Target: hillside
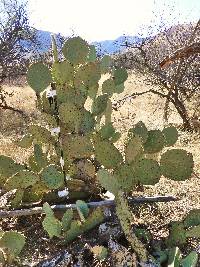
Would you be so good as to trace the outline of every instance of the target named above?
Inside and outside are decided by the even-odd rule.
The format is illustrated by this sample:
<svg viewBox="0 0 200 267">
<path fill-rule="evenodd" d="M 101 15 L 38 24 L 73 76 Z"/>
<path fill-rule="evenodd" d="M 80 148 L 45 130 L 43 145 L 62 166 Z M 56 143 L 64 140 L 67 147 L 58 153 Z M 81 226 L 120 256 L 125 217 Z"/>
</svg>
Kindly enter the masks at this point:
<svg viewBox="0 0 200 267">
<path fill-rule="evenodd" d="M 128 36 L 124 35 L 119 37 L 114 40 L 108 40 L 92 42 L 91 44 L 95 45 L 97 52 L 100 55 L 109 54 L 113 54 L 121 52 L 125 49 L 127 48 L 123 46 L 125 42 L 127 42 L 131 44 L 137 44 L 141 42 L 142 40 L 143 39 L 137 36 Z M 46 52 L 50 49 L 51 45 L 51 32 L 39 30 L 37 32 L 37 39 L 40 44 L 39 48 L 38 46 L 37 48 L 38 52 Z M 59 34 L 57 34 L 57 41 L 59 42 L 61 35 Z"/>
</svg>

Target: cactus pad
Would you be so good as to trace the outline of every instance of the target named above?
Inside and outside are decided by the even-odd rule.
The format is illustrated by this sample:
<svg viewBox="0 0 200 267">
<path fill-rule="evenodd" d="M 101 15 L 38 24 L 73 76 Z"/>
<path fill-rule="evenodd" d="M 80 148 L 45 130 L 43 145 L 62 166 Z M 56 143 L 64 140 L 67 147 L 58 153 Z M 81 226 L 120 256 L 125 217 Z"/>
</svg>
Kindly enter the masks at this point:
<svg viewBox="0 0 200 267">
<path fill-rule="evenodd" d="M 81 113 L 75 105 L 74 107 L 74 104 L 70 102 L 68 102 L 60 105 L 59 110 L 59 115 L 60 119 L 63 123 L 67 123 L 76 125 L 77 124 L 79 125 L 81 123 L 82 117 Z"/>
<path fill-rule="evenodd" d="M 96 49 L 94 45 L 90 45 L 89 48 L 89 53 L 87 59 L 88 62 L 92 62 L 96 61 Z"/>
<path fill-rule="evenodd" d="M 140 160 L 136 162 L 133 164 L 132 165 L 134 172 L 134 178 L 142 183 L 142 184 L 147 185 L 155 185 L 159 180 L 161 176 L 161 173 L 160 168 L 157 162 L 151 159 L 140 159 Z"/>
<path fill-rule="evenodd" d="M 120 85 L 124 83 L 127 79 L 128 78 L 128 74 L 125 68 L 116 68 L 113 73 L 114 79 L 115 86 L 116 85 Z"/>
<path fill-rule="evenodd" d="M 189 237 L 200 238 L 200 224 L 196 226 L 195 226 L 190 229 L 186 231 L 186 236 Z"/>
<path fill-rule="evenodd" d="M 62 227 L 64 232 L 65 232 L 70 229 L 71 224 L 73 217 L 73 211 L 74 210 L 71 209 L 67 210 L 64 214 L 62 218 Z"/>
<path fill-rule="evenodd" d="M 16 163 L 12 158 L 2 155 L 0 155 L 0 183 L 2 187 L 3 185 L 7 178 L 8 178 L 20 171 L 24 169 L 25 168 L 21 165 Z"/>
<path fill-rule="evenodd" d="M 30 171 L 25 170 L 21 170 L 23 171 L 20 171 L 11 177 L 6 181 L 5 188 L 9 190 L 16 189 L 24 189 L 35 184 L 39 179 L 39 176 L 36 174 Z"/>
<path fill-rule="evenodd" d="M 136 124 L 135 124 L 133 128 L 129 129 L 129 133 L 132 133 L 137 135 L 141 137 L 144 144 L 147 140 L 148 136 L 148 131 L 145 125 L 142 121 L 140 121 Z"/>
<path fill-rule="evenodd" d="M 15 194 L 15 196 L 10 202 L 12 208 L 16 208 L 19 207 L 22 201 L 24 194 L 24 190 L 20 189 L 18 189 Z"/>
<path fill-rule="evenodd" d="M 186 231 L 185 231 L 183 223 L 177 222 L 172 222 L 171 224 L 171 228 L 170 230 L 168 239 L 166 241 L 166 245 L 170 247 L 173 247 L 177 245 L 183 245 L 187 242 Z"/>
<path fill-rule="evenodd" d="M 109 72 L 111 65 L 112 60 L 110 56 L 106 55 L 105 54 L 101 60 L 101 66 L 100 64 L 101 72 L 103 74 L 104 74 L 108 72 Z"/>
<path fill-rule="evenodd" d="M 96 62 L 90 62 L 85 65 L 81 66 L 78 70 L 76 74 L 76 80 L 80 82 L 82 82 L 87 86 L 93 86 L 98 82 L 101 77 L 100 68 L 99 64 Z"/>
<path fill-rule="evenodd" d="M 46 202 L 46 203 L 43 204 L 43 212 L 47 215 L 45 216 L 50 216 L 48 217 L 53 216 L 54 216 L 54 213 L 50 205 Z"/>
<path fill-rule="evenodd" d="M 42 180 L 46 186 L 50 189 L 57 189 L 64 185 L 64 177 L 63 173 L 58 170 L 58 166 L 52 164 L 43 169 L 40 175 Z"/>
<path fill-rule="evenodd" d="M 105 94 L 109 94 L 107 95 L 112 96 L 113 93 L 115 93 L 115 87 L 116 89 L 114 81 L 112 78 L 108 78 L 110 79 L 105 80 L 102 85 L 102 92 Z"/>
<path fill-rule="evenodd" d="M 24 235 L 21 234 L 17 232 L 12 231 L 8 231 L 7 233 L 6 231 L 0 239 L 0 247 L 6 248 L 9 252 L 10 255 L 14 257 L 19 255 L 19 254 L 23 248 L 25 244 L 25 239 Z"/>
<path fill-rule="evenodd" d="M 60 237 L 62 228 L 62 226 L 59 220 L 54 217 L 55 216 L 48 216 L 50 215 L 46 216 L 42 223 L 44 230 L 46 230 L 47 231 L 50 238 L 55 237 L 53 236 Z"/>
<path fill-rule="evenodd" d="M 95 120 L 92 114 L 90 114 L 92 113 L 88 111 L 84 109 L 83 108 L 82 114 L 82 118 L 80 126 L 81 133 L 82 131 L 84 134 L 92 132 L 94 129 L 95 124 Z"/>
<path fill-rule="evenodd" d="M 101 95 L 96 98 L 93 103 L 92 108 L 92 114 L 95 116 L 102 114 L 106 109 L 107 107 L 108 95 L 106 94 L 102 95 Z"/>
<path fill-rule="evenodd" d="M 107 190 L 115 195 L 116 195 L 119 189 L 120 189 L 120 185 L 119 185 L 117 180 L 115 176 L 107 171 L 108 170 L 102 169 L 97 172 L 97 179 L 101 185 L 103 187 Z"/>
<path fill-rule="evenodd" d="M 93 153 L 93 146 L 88 136 L 76 136 L 68 135 L 63 139 L 64 157 L 66 156 L 69 158 L 81 158 L 90 157 Z"/>
<path fill-rule="evenodd" d="M 165 139 L 163 133 L 159 130 L 151 130 L 149 131 L 148 132 L 148 137 L 145 143 L 144 144 L 144 153 L 155 153 L 160 152 L 163 148 L 165 143 Z"/>
<path fill-rule="evenodd" d="M 191 253 L 190 251 L 190 254 L 181 260 L 181 266 L 184 267 L 198 267 L 198 259 L 199 257 L 197 252 L 196 251 L 192 251 Z"/>
<path fill-rule="evenodd" d="M 108 140 L 112 137 L 114 136 L 115 132 L 115 130 L 112 124 L 113 123 L 107 123 L 109 124 L 105 124 L 99 131 L 100 132 L 98 132 L 103 140 Z"/>
<path fill-rule="evenodd" d="M 32 135 L 28 134 L 27 134 L 23 136 L 21 140 L 17 142 L 17 145 L 23 148 L 28 148 L 32 145 L 33 139 Z"/>
<path fill-rule="evenodd" d="M 176 142 L 178 139 L 178 133 L 177 129 L 173 126 L 169 126 L 171 127 L 164 128 L 162 132 L 164 134 L 165 140 L 165 146 L 173 146 Z"/>
<path fill-rule="evenodd" d="M 55 140 L 51 134 L 51 132 L 49 131 L 44 127 L 37 125 L 30 125 L 29 129 L 30 135 L 31 133 L 33 137 L 36 142 L 41 143 L 54 143 L 55 141 Z"/>
<path fill-rule="evenodd" d="M 47 88 L 52 80 L 51 74 L 50 71 L 47 66 L 42 63 L 38 63 L 40 62 L 36 63 L 35 63 L 30 66 L 27 75 L 27 81 L 31 88 L 33 89 L 38 93 L 42 92 L 43 90 Z"/>
<path fill-rule="evenodd" d="M 94 147 L 95 145 L 95 154 L 97 159 L 100 163 L 100 164 L 109 169 L 113 169 L 117 167 L 123 160 L 123 158 L 120 152 L 119 151 L 111 142 L 107 141 L 101 141 L 99 142 L 95 142 Z"/>
<path fill-rule="evenodd" d="M 185 227 L 187 227 L 196 226 L 200 224 L 200 209 L 193 209 L 195 210 L 191 210 L 186 217 L 183 222 Z"/>
<path fill-rule="evenodd" d="M 134 185 L 135 185 L 139 182 L 137 181 L 139 180 L 135 179 L 134 174 L 132 167 L 127 164 L 122 164 L 115 170 L 114 174 L 113 174 L 116 179 L 118 184 L 119 184 L 121 190 L 124 191 L 129 192 L 134 189 Z"/>
<path fill-rule="evenodd" d="M 65 57 L 68 61 L 74 65 L 80 64 L 85 62 L 89 53 L 89 47 L 86 41 L 84 40 L 80 37 L 75 37 L 67 40 L 64 45 L 62 50 Z"/>
<path fill-rule="evenodd" d="M 187 153 L 187 151 L 180 149 L 171 149 L 164 153 L 161 157 L 160 163 L 162 174 L 167 178 L 171 178 L 169 179 L 181 181 L 187 179 L 191 176 L 193 169 L 194 164 L 193 159 L 193 157 L 191 153 Z"/>
<path fill-rule="evenodd" d="M 67 61 L 65 60 L 66 61 L 59 62 L 55 62 L 52 67 L 52 76 L 55 82 L 59 84 L 64 84 L 73 80 L 74 74 L 74 69 L 72 65 Z"/>
<path fill-rule="evenodd" d="M 77 200 L 76 203 L 77 210 L 80 217 L 81 221 L 86 221 L 84 220 L 88 217 L 89 213 L 89 209 L 88 206 L 86 202 L 81 200 Z"/>
<path fill-rule="evenodd" d="M 139 136 L 136 135 L 129 139 L 125 147 L 125 158 L 127 163 L 131 164 L 138 156 L 142 154 L 143 151 L 142 140 L 140 136 Z"/>
<path fill-rule="evenodd" d="M 103 246 L 95 246 L 90 249 L 91 251 L 95 256 L 98 260 L 105 260 L 108 254 L 108 249 Z"/>
</svg>

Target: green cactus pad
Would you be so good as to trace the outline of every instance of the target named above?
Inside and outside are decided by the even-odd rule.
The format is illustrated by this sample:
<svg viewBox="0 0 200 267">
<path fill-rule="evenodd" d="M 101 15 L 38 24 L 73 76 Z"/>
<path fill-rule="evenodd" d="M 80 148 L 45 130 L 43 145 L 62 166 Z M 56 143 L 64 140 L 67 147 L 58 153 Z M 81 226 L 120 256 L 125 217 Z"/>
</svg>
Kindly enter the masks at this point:
<svg viewBox="0 0 200 267">
<path fill-rule="evenodd" d="M 54 213 L 50 205 L 47 203 L 47 202 L 43 204 L 43 211 L 46 215 L 48 217 L 54 216 Z"/>
<path fill-rule="evenodd" d="M 117 182 L 120 187 L 121 191 L 127 191 L 125 192 L 133 190 L 134 186 L 139 182 L 137 181 L 139 180 L 135 179 L 134 174 L 132 167 L 126 164 L 121 164 L 115 171 L 113 175 L 116 177 Z"/>
<path fill-rule="evenodd" d="M 73 103 L 68 102 L 60 105 L 59 110 L 59 115 L 60 119 L 63 123 L 67 123 L 77 125 L 75 124 L 80 125 L 82 118 L 81 112 L 76 107 Z"/>
<path fill-rule="evenodd" d="M 64 185 L 64 176 L 62 172 L 60 172 L 58 166 L 52 164 L 43 169 L 41 173 L 40 174 L 42 182 L 50 189 L 57 189 Z"/>
<path fill-rule="evenodd" d="M 64 156 L 64 158 L 66 154 L 66 157 L 71 158 L 83 158 L 90 157 L 93 153 L 93 146 L 88 136 L 77 136 L 67 135 L 63 140 Z"/>
<path fill-rule="evenodd" d="M 115 132 L 115 130 L 112 124 L 113 123 L 107 123 L 109 124 L 105 124 L 99 131 L 100 132 L 98 132 L 103 140 L 108 140 L 112 137 L 114 136 Z"/>
<path fill-rule="evenodd" d="M 100 142 L 95 142 L 94 146 L 95 148 L 95 155 L 100 164 L 109 169 L 113 169 L 117 167 L 123 160 L 123 158 L 120 152 L 119 151 L 111 142 L 107 141 L 102 141 Z"/>
<path fill-rule="evenodd" d="M 168 257 L 168 267 L 179 267 L 180 265 L 181 255 L 182 257 L 180 249 L 178 247 L 174 247 L 170 249 L 169 248 Z"/>
<path fill-rule="evenodd" d="M 196 226 L 195 226 L 190 229 L 186 231 L 186 236 L 189 237 L 200 238 L 200 224 Z"/>
<path fill-rule="evenodd" d="M 39 63 L 35 63 L 30 66 L 28 71 L 27 74 L 27 81 L 31 88 L 33 89 L 38 93 L 42 92 L 43 90 L 47 88 L 52 80 L 51 74 L 50 71 L 47 66 L 42 63 L 38 62 Z"/>
<path fill-rule="evenodd" d="M 0 185 L 3 186 L 4 182 L 5 184 L 6 179 L 10 177 L 20 171 L 24 169 L 24 166 L 16 163 L 12 158 L 2 155 L 0 155 Z"/>
<path fill-rule="evenodd" d="M 31 155 L 28 160 L 28 165 L 30 169 L 34 172 L 39 172 L 41 170 L 40 165 L 39 167 L 35 161 L 34 155 Z"/>
<path fill-rule="evenodd" d="M 128 139 L 128 141 L 125 147 L 125 158 L 127 163 L 131 164 L 138 156 L 142 154 L 143 151 L 142 140 L 140 136 L 135 135 L 134 137 L 133 135 L 131 139 Z"/>
<path fill-rule="evenodd" d="M 17 145 L 23 148 L 28 148 L 32 145 L 33 139 L 32 135 L 28 134 L 27 134 L 23 136 L 22 139 L 17 142 Z"/>
<path fill-rule="evenodd" d="M 180 149 L 171 149 L 164 153 L 161 157 L 160 163 L 162 174 L 167 178 L 171 178 L 169 179 L 181 181 L 189 178 L 192 174 L 194 163 L 192 154 L 187 152 L 187 151 Z"/>
<path fill-rule="evenodd" d="M 115 85 L 115 93 L 120 94 L 124 91 L 125 87 L 124 82 L 123 84 Z"/>
<path fill-rule="evenodd" d="M 9 190 L 18 189 L 24 189 L 35 184 L 39 179 L 39 176 L 33 172 L 25 170 L 21 170 L 23 171 L 20 171 L 11 177 L 6 181 L 5 188 Z"/>
<path fill-rule="evenodd" d="M 61 222 L 53 216 L 48 216 L 50 215 L 46 216 L 42 223 L 44 230 L 46 230 L 50 238 L 55 237 L 53 236 L 60 237 L 62 228 Z"/>
<path fill-rule="evenodd" d="M 37 143 L 55 143 L 55 140 L 53 136 L 52 136 L 50 131 L 49 131 L 44 127 L 37 125 L 30 125 L 29 129 L 30 135 L 31 133 L 34 139 Z"/>
<path fill-rule="evenodd" d="M 65 232 L 70 229 L 71 224 L 73 217 L 73 211 L 74 210 L 71 209 L 67 210 L 64 214 L 62 218 L 62 227 L 64 232 Z"/>
<path fill-rule="evenodd" d="M 111 66 L 112 60 L 110 56 L 106 55 L 104 56 L 102 57 L 104 58 L 102 58 L 100 63 L 101 73 L 104 74 L 108 72 L 109 72 Z"/>
<path fill-rule="evenodd" d="M 181 267 L 198 267 L 198 259 L 199 257 L 197 252 L 196 251 L 192 251 L 191 253 L 190 251 L 190 254 L 181 260 Z"/>
<path fill-rule="evenodd" d="M 72 241 L 84 232 L 83 229 L 81 222 L 77 220 L 75 220 L 71 222 L 71 225 L 69 230 L 65 233 L 64 238 L 65 236 L 65 241 L 66 243 L 70 243 Z"/>
<path fill-rule="evenodd" d="M 178 139 L 178 133 L 177 129 L 173 126 L 169 126 L 171 127 L 164 128 L 162 132 L 164 134 L 165 140 L 165 146 L 173 146 L 176 142 Z"/>
<path fill-rule="evenodd" d="M 148 136 L 148 131 L 145 125 L 142 121 L 140 121 L 136 124 L 135 124 L 133 128 L 129 129 L 129 134 L 130 134 L 134 133 L 132 134 L 137 135 L 141 137 L 144 144 L 147 140 Z"/>
<path fill-rule="evenodd" d="M 95 124 L 95 120 L 92 114 L 90 114 L 92 113 L 88 111 L 84 109 L 83 108 L 82 115 L 82 120 L 80 126 L 80 131 L 84 133 L 84 134 L 92 132 L 94 129 Z"/>
<path fill-rule="evenodd" d="M 92 114 L 95 116 L 101 115 L 106 109 L 107 107 L 108 95 L 106 94 L 102 95 L 101 95 L 96 98 L 93 103 L 92 108 Z"/>
<path fill-rule="evenodd" d="M 109 94 L 107 95 L 112 96 L 113 93 L 115 93 L 115 87 L 116 89 L 114 81 L 112 78 L 108 78 L 110 79 L 105 80 L 102 85 L 102 92 L 105 94 Z"/>
<path fill-rule="evenodd" d="M 87 57 L 89 53 L 89 46 L 85 40 L 84 40 L 80 37 L 72 37 L 74 38 L 69 38 L 65 43 L 62 50 L 63 54 L 68 61 L 74 65 L 81 64 L 79 63 L 84 63 L 87 59 Z"/>
<path fill-rule="evenodd" d="M 89 213 L 89 208 L 86 202 L 81 200 L 77 200 L 76 203 L 77 210 L 80 217 L 81 221 L 86 221 L 84 220 L 88 217 Z"/>
<path fill-rule="evenodd" d="M 142 184 L 147 185 L 155 185 L 159 180 L 161 176 L 161 171 L 159 165 L 156 161 L 149 159 L 141 159 L 132 164 L 132 165 L 134 173 L 134 178 L 142 183 Z"/>
<path fill-rule="evenodd" d="M 99 85 L 97 82 L 95 85 L 89 87 L 88 90 L 88 95 L 91 99 L 95 99 L 97 95 L 98 91 Z"/>
<path fill-rule="evenodd" d="M 92 211 L 92 212 L 87 218 L 83 224 L 83 232 L 88 231 L 92 229 L 101 223 L 105 220 L 104 213 L 100 207 L 97 207 L 96 209 Z"/>
<path fill-rule="evenodd" d="M 96 49 L 94 45 L 90 45 L 89 48 L 89 53 L 87 59 L 88 62 L 92 62 L 96 61 Z"/>
<path fill-rule="evenodd" d="M 34 160 L 37 165 L 37 166 L 40 170 L 48 165 L 48 163 L 47 156 L 43 153 L 41 145 L 37 144 L 34 144 Z"/>
<path fill-rule="evenodd" d="M 185 227 L 188 228 L 186 227 L 196 226 L 200 224 L 200 209 L 193 209 L 195 210 L 191 210 L 186 217 L 183 222 Z"/>
<path fill-rule="evenodd" d="M 52 76 L 55 82 L 59 84 L 64 84 L 69 82 L 73 80 L 74 76 L 74 69 L 72 65 L 66 60 L 65 61 L 59 62 L 55 62 L 52 67 Z"/>
<path fill-rule="evenodd" d="M 96 62 L 90 62 L 85 65 L 81 66 L 78 70 L 76 74 L 76 80 L 80 82 L 83 82 L 86 86 L 90 87 L 96 85 L 96 84 L 100 79 L 101 78 L 100 67 L 98 63 Z"/>
<path fill-rule="evenodd" d="M 124 83 L 127 79 L 128 78 L 128 74 L 125 68 L 116 68 L 113 73 L 114 79 L 115 86 L 116 85 L 120 85 Z"/>
<path fill-rule="evenodd" d="M 163 149 L 165 142 L 165 138 L 163 134 L 160 130 L 151 130 L 149 131 L 148 132 L 148 137 L 145 143 L 144 144 L 144 153 L 155 153 L 159 152 Z"/>
<path fill-rule="evenodd" d="M 177 245 L 183 245 L 187 242 L 186 231 L 185 231 L 183 223 L 177 222 L 172 222 L 171 225 L 171 227 L 168 239 L 166 241 L 166 245 L 170 247 L 173 247 Z"/>
<path fill-rule="evenodd" d="M 9 255 L 10 254 L 14 257 L 18 256 L 23 248 L 25 244 L 25 239 L 24 235 L 21 234 L 17 232 L 12 231 L 8 231 L 7 233 L 6 231 L 0 239 L 0 247 L 5 248 L 9 251 Z"/>
<path fill-rule="evenodd" d="M 19 207 L 22 201 L 24 194 L 24 190 L 20 189 L 19 188 L 16 192 L 14 197 L 10 202 L 12 208 L 16 208 Z"/>
<path fill-rule="evenodd" d="M 115 195 L 116 195 L 119 189 L 120 189 L 120 185 L 119 187 L 116 177 L 112 174 L 107 171 L 108 170 L 102 169 L 97 172 L 97 179 L 101 185 L 103 187 L 107 190 Z"/>
</svg>

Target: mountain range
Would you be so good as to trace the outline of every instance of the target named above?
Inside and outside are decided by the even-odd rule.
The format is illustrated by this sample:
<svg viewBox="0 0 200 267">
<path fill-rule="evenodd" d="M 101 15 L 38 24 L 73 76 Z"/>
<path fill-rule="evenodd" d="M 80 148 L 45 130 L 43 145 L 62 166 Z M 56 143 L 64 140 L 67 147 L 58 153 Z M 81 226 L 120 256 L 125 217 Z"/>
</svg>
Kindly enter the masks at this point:
<svg viewBox="0 0 200 267">
<path fill-rule="evenodd" d="M 96 42 L 89 43 L 95 45 L 97 53 L 97 54 L 101 56 L 105 54 L 115 54 L 120 52 L 126 49 L 125 43 L 127 42 L 129 44 L 136 44 L 140 43 L 143 39 L 137 36 L 129 36 L 123 35 L 114 40 L 107 40 Z M 39 48 L 38 46 L 38 51 L 41 52 L 45 52 L 49 50 L 51 46 L 51 33 L 47 31 L 38 30 L 36 33 L 37 39 L 40 44 Z M 58 36 L 57 40 L 59 40 L 59 36 L 62 36 L 60 35 L 56 35 Z"/>
</svg>

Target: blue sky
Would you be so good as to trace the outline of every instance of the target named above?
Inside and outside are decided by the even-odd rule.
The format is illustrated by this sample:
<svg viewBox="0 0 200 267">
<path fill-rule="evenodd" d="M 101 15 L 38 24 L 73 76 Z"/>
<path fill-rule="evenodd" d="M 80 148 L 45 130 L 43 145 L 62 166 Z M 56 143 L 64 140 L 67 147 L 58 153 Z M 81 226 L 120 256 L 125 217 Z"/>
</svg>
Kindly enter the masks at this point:
<svg viewBox="0 0 200 267">
<path fill-rule="evenodd" d="M 31 24 L 36 28 L 56 33 L 60 32 L 66 36 L 74 34 L 79 35 L 89 41 L 96 41 L 110 39 L 114 39 L 124 34 L 129 35 L 139 35 L 146 36 L 157 31 L 157 30 L 162 24 L 167 25 L 172 25 L 178 23 L 185 23 L 197 21 L 200 16 L 200 0 L 122 0 L 54 0 L 28 0 L 28 4 Z"/>
</svg>

